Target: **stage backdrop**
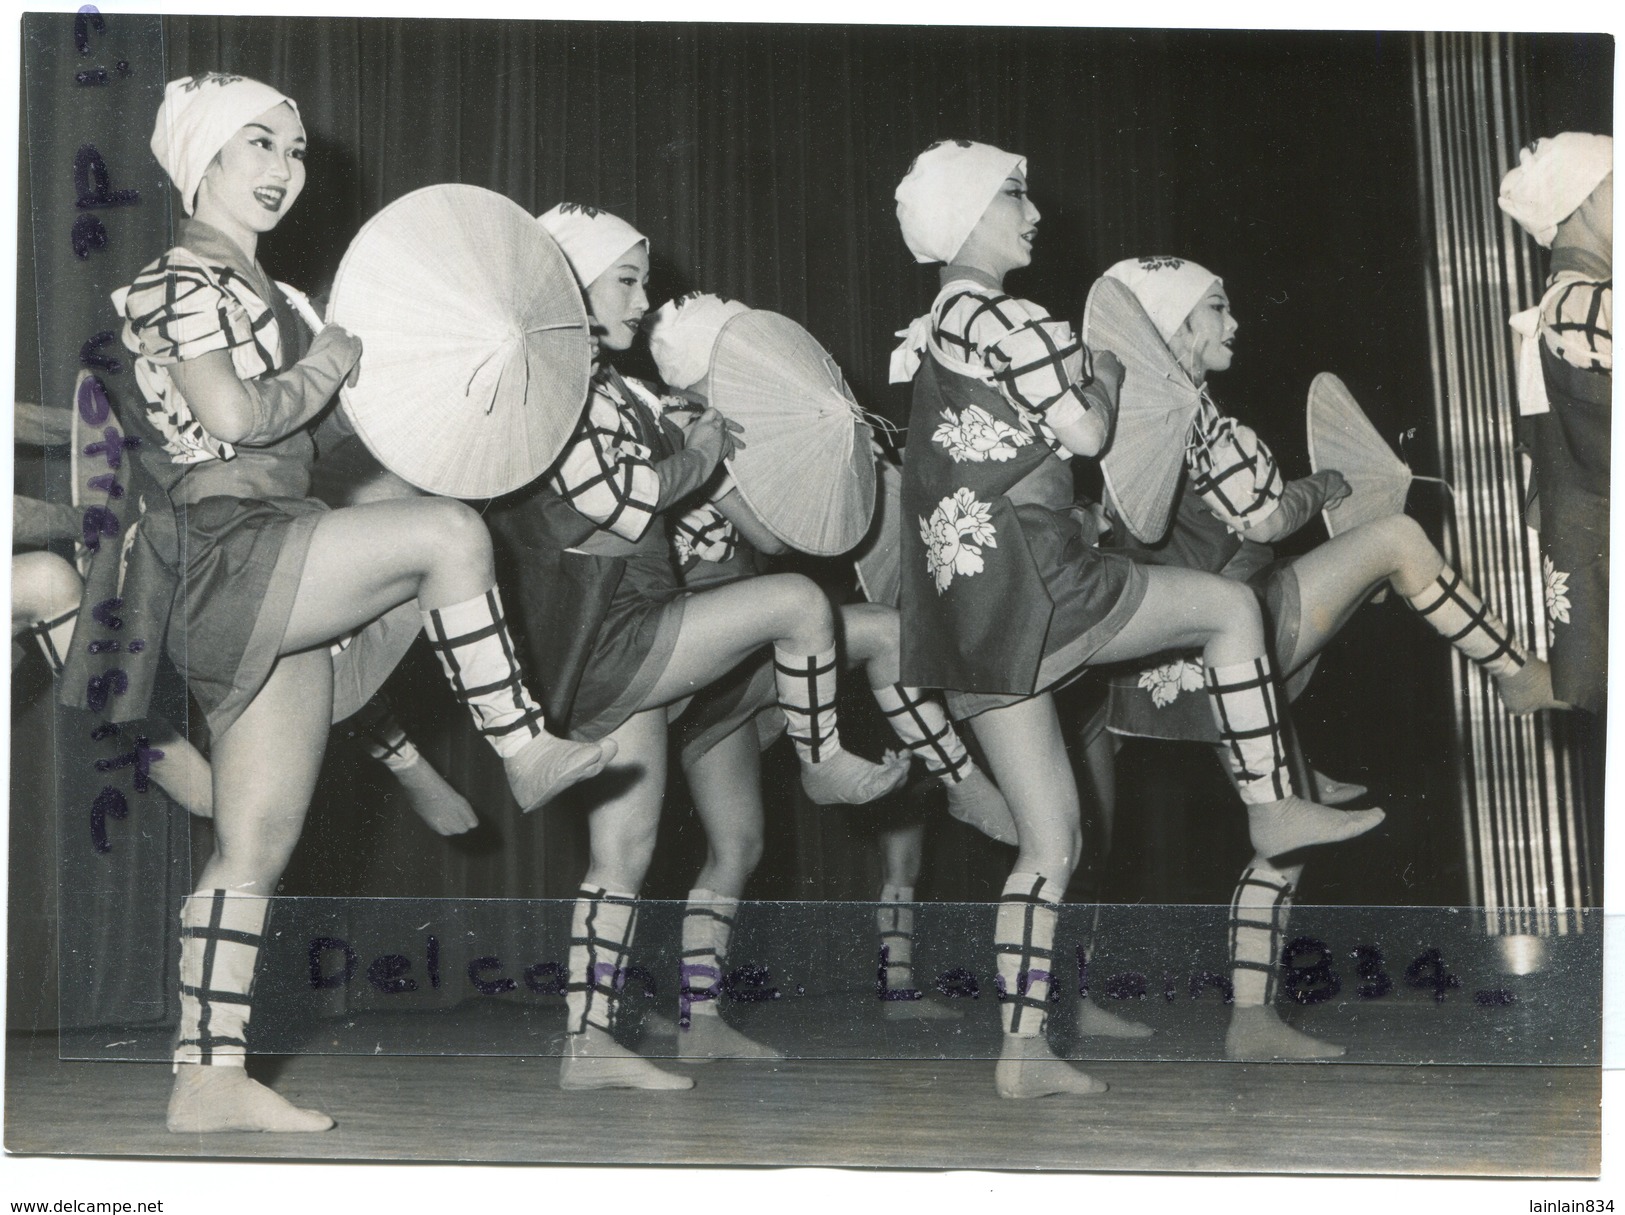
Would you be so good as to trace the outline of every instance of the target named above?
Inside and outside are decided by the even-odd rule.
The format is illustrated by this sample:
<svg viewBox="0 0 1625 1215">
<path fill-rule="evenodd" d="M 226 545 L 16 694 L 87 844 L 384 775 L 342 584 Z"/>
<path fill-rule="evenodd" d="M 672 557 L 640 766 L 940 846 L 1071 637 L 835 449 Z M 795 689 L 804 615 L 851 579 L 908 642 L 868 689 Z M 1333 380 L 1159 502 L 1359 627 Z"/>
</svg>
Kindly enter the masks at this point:
<svg viewBox="0 0 1625 1215">
<path fill-rule="evenodd" d="M 312 140 L 309 183 L 298 207 L 261 249 L 274 276 L 314 291 L 328 284 L 352 234 L 383 205 L 416 187 L 456 180 L 499 190 L 535 213 L 568 198 L 621 213 L 654 241 L 654 302 L 691 288 L 716 291 L 796 318 L 831 348 L 867 407 L 902 421 L 908 396 L 884 375 L 894 337 L 935 295 L 935 272 L 914 265 L 897 232 L 891 192 L 917 152 L 942 137 L 985 139 L 1027 154 L 1033 199 L 1043 213 L 1035 263 L 1009 286 L 1075 320 L 1092 279 L 1123 256 L 1174 253 L 1203 262 L 1225 278 L 1241 327 L 1236 368 L 1215 385 L 1221 402 L 1248 416 L 1293 476 L 1304 475 L 1303 396 L 1317 371 L 1340 373 L 1387 436 L 1417 427 L 1408 455 L 1419 472 L 1437 473 L 1426 314 L 1429 285 L 1417 163 L 1412 41 L 1407 36 L 917 29 L 172 17 L 165 22 L 169 76 L 221 69 L 266 79 L 298 100 Z M 1391 813 L 1385 828 L 1308 872 L 1306 901 L 1454 903 L 1467 897 L 1449 718 L 1450 678 L 1444 649 L 1400 607 L 1368 609 L 1326 658 L 1298 719 L 1318 766 L 1371 784 Z M 586 863 L 578 814 L 515 821 L 495 812 L 474 838 L 443 844 L 387 803 L 380 776 L 338 748 L 285 889 L 288 893 L 568 896 Z M 1232 797 L 1208 754 L 1135 744 L 1124 751 L 1118 872 L 1104 879 L 1109 897 L 1175 901 L 1223 900 L 1248 849 Z M 755 897 L 872 897 L 879 884 L 868 812 L 775 807 Z M 401 678 L 400 710 L 432 756 L 480 807 L 502 805 L 496 770 L 417 654 Z M 1543 120 L 1606 130 L 1609 74 L 1589 41 L 1516 39 Z M 1008 859 L 949 824 L 934 834 L 923 895 L 981 899 L 994 895 Z M 687 808 L 675 802 L 648 894 L 673 898 L 688 887 L 702 848 Z M 1412 508 L 1437 535 L 1440 504 L 1424 498 Z"/>
</svg>

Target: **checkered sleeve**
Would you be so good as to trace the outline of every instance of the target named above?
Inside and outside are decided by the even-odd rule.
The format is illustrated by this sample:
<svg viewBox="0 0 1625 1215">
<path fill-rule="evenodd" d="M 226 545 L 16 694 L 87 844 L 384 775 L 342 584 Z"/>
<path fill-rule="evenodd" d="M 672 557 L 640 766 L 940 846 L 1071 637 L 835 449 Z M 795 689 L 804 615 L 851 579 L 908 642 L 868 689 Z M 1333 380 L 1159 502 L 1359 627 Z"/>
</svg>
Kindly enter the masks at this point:
<svg viewBox="0 0 1625 1215">
<path fill-rule="evenodd" d="M 1075 420 L 1094 406 L 1084 392 L 1093 382 L 1091 354 L 1069 323 L 1052 318 L 1038 305 L 1000 293 L 967 288 L 946 299 L 938 310 L 937 337 L 944 347 L 967 361 L 986 366 L 1009 403 L 1030 420 L 1056 424 Z"/>
<path fill-rule="evenodd" d="M 726 518 L 712 502 L 707 501 L 682 514 L 673 525 L 673 544 L 681 562 L 685 563 L 692 558 L 719 563 L 729 561 L 737 550 L 738 532 L 732 522 Z"/>
<path fill-rule="evenodd" d="M 1543 305 L 1541 319 L 1543 340 L 1555 355 L 1581 370 L 1612 373 L 1612 345 L 1611 322 L 1612 297 L 1611 280 L 1601 281 L 1565 275 L 1556 280 Z"/>
<path fill-rule="evenodd" d="M 601 391 L 594 391 L 588 408 L 550 480 L 553 487 L 572 507 L 602 528 L 633 542 L 641 538 L 657 512 L 661 483 L 649 448 L 641 443 L 612 400 Z"/>
<path fill-rule="evenodd" d="M 1205 394 L 1187 440 L 1186 460 L 1192 488 L 1217 518 L 1239 535 L 1273 515 L 1280 503 L 1285 486 L 1270 448 L 1249 428 L 1227 416 L 1223 416 Z"/>
<path fill-rule="evenodd" d="M 255 323 L 241 303 L 221 288 L 202 267 L 179 250 L 172 250 L 143 269 L 125 296 L 126 345 L 155 364 L 166 365 L 192 360 L 215 351 L 232 349 L 255 341 Z"/>
</svg>

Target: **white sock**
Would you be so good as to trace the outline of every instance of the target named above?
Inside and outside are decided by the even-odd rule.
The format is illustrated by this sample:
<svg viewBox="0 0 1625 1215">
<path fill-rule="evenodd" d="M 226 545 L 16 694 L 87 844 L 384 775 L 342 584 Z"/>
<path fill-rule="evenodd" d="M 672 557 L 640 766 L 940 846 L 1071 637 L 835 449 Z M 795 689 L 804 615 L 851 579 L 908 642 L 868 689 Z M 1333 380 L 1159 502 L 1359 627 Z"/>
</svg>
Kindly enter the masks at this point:
<svg viewBox="0 0 1625 1215">
<path fill-rule="evenodd" d="M 880 895 L 880 905 L 876 911 L 876 924 L 881 946 L 887 949 L 885 972 L 886 986 L 893 991 L 913 987 L 914 912 L 911 906 L 914 896 L 914 887 L 885 884 Z"/>
<path fill-rule="evenodd" d="M 896 683 L 871 688 L 874 699 L 896 735 L 910 753 L 921 759 L 931 775 L 956 783 L 963 780 L 975 766 L 939 699 L 920 690 Z"/>
<path fill-rule="evenodd" d="M 1054 939 L 1058 916 L 1058 892 L 1054 884 L 1036 873 L 1012 873 L 1002 892 L 995 923 L 998 980 L 1001 991 L 1001 1014 L 1005 1034 L 1018 1037 L 1038 1037 L 1044 1032 L 1054 965 Z"/>
<path fill-rule="evenodd" d="M 1233 894 L 1228 925 L 1234 1004 L 1242 1007 L 1272 1005 L 1277 994 L 1280 959 L 1296 885 L 1302 873 L 1303 865 L 1278 868 L 1257 856 L 1241 876 Z"/>
<path fill-rule="evenodd" d="M 695 888 L 688 893 L 682 925 L 679 1006 L 679 1026 L 687 1028 L 691 1015 L 719 1016 L 725 962 L 740 900 L 703 888 Z"/>
<path fill-rule="evenodd" d="M 1465 656 L 1485 669 L 1493 676 L 1507 675 L 1521 668 L 1528 657 L 1504 624 L 1491 612 L 1458 572 L 1446 565 L 1430 586 L 1419 594 L 1406 598 L 1409 605 Z"/>
<path fill-rule="evenodd" d="M 1206 668 L 1206 680 L 1211 705 L 1224 749 L 1244 804 L 1259 805 L 1281 800 L 1294 794 L 1274 677 L 1268 658 L 1262 657 L 1247 662 Z"/>
<path fill-rule="evenodd" d="M 180 990 L 181 1002 L 180 1038 L 174 1057 L 176 1063 L 244 1066 L 253 981 L 264 934 L 270 900 L 263 897 L 238 896 L 223 888 L 196 892 L 184 901 L 181 913 Z"/>
<path fill-rule="evenodd" d="M 836 752 L 840 748 L 836 709 L 836 652 L 833 646 L 818 655 L 801 655 L 775 646 L 774 660 L 778 702 L 786 717 L 789 735 L 802 762 L 816 764 Z"/>
<path fill-rule="evenodd" d="M 462 603 L 423 611 L 424 630 L 458 699 L 469 708 L 479 732 L 503 758 L 517 754 L 544 731 L 543 713 L 526 689 L 496 587 Z"/>
<path fill-rule="evenodd" d="M 582 1034 L 589 1025 L 610 1033 L 614 1029 L 637 917 L 637 895 L 584 884 L 580 889 L 573 909 L 566 992 L 567 1033 Z"/>
</svg>

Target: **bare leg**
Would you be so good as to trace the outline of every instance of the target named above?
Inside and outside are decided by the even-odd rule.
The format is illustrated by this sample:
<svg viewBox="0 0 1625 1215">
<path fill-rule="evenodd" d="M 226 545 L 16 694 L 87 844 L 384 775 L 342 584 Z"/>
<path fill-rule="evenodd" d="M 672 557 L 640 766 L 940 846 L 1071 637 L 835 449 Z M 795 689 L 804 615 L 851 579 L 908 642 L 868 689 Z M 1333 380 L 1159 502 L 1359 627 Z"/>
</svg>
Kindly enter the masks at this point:
<svg viewBox="0 0 1625 1215">
<path fill-rule="evenodd" d="M 834 706 L 835 641 L 833 608 L 817 585 L 797 574 L 760 576 L 698 593 L 687 599 L 676 649 L 647 701 L 651 705 L 668 704 L 690 694 L 719 677 L 765 643 L 773 643 L 780 702 L 785 711 L 800 762 L 803 787 L 812 801 L 822 804 L 868 802 L 893 791 L 907 779 L 907 757 L 889 756 L 878 765 L 854 756 L 840 745 Z"/>
<path fill-rule="evenodd" d="M 609 768 L 605 784 L 619 789 L 588 812 L 590 863 L 575 905 L 569 963 L 567 1055 L 561 1060 L 560 1085 L 567 1090 L 622 1088 L 674 1090 L 692 1087 L 692 1080 L 667 1072 L 619 1044 L 613 1037 L 635 925 L 635 901 L 652 856 L 666 781 L 667 725 L 664 709 L 636 713 L 610 736 L 618 745 L 616 761 Z"/>
<path fill-rule="evenodd" d="M 597 774 L 613 754 L 613 746 L 566 741 L 545 733 L 541 711 L 524 687 L 497 597 L 490 540 L 482 519 L 466 505 L 446 498 L 416 498 L 371 503 L 329 512 L 316 525 L 283 642 L 285 652 L 323 645 L 416 598 L 453 691 L 467 704 L 482 735 L 502 757 L 509 784 L 522 810 L 535 808 L 569 785 Z"/>
<path fill-rule="evenodd" d="M 333 1125 L 327 1116 L 295 1107 L 246 1076 L 242 1043 L 250 1009 L 247 1000 L 269 900 L 299 838 L 325 747 L 332 696 L 332 665 L 325 650 L 280 659 L 264 688 L 216 743 L 214 757 L 214 847 L 182 918 L 182 1039 L 168 1117 L 170 1130 L 191 1133 L 238 1130 L 321 1131 Z"/>
<path fill-rule="evenodd" d="M 760 749 L 754 721 L 749 721 L 703 754 L 685 763 L 685 773 L 707 840 L 708 856 L 688 897 L 682 929 L 683 989 L 680 999 L 678 1054 L 685 1061 L 700 1063 L 719 1058 L 783 1058 L 780 1052 L 754 1041 L 727 1024 L 721 1013 L 730 944 L 745 886 L 762 854 L 764 822 L 760 774 Z"/>
<path fill-rule="evenodd" d="M 1005 1033 L 995 1076 L 995 1088 L 1003 1097 L 1026 1098 L 1065 1093 L 1084 1094 L 1104 1091 L 1106 1086 L 1055 1057 L 1045 1037 L 1048 1000 L 1054 968 L 1054 940 L 1058 901 L 1078 862 L 1082 841 L 1078 795 L 1067 761 L 1063 737 L 1052 698 L 1047 694 L 978 715 L 972 724 L 1017 823 L 1020 845 L 1015 867 L 1000 903 L 995 931 Z"/>
<path fill-rule="evenodd" d="M 72 565 L 50 552 L 39 551 L 14 555 L 12 559 L 12 602 L 11 635 L 14 639 L 26 632 L 33 633 L 55 676 L 60 674 L 69 649 L 84 585 Z"/>
<path fill-rule="evenodd" d="M 1509 712 L 1517 714 L 1565 706 L 1551 692 L 1549 669 L 1544 661 L 1527 654 L 1500 621 L 1484 611 L 1473 588 L 1460 584 L 1438 612 L 1425 611 L 1441 578 L 1456 579 L 1420 526 L 1406 515 L 1396 515 L 1354 528 L 1326 542 L 1293 563 L 1303 609 L 1298 640 L 1293 656 L 1279 655 L 1284 670 L 1296 669 L 1324 647 L 1377 586 L 1387 583 L 1469 658 L 1487 667 Z"/>
</svg>

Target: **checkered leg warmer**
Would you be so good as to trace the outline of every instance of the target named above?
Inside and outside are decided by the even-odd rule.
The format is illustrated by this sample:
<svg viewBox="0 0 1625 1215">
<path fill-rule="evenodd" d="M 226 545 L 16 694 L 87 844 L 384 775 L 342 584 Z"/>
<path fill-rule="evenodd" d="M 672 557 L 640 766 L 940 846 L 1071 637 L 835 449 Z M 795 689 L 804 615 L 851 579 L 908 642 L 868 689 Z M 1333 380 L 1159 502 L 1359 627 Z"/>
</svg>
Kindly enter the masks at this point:
<svg viewBox="0 0 1625 1215">
<path fill-rule="evenodd" d="M 814 655 L 798 655 L 775 646 L 774 661 L 778 701 L 787 721 L 789 736 L 802 762 L 816 764 L 836 753 L 839 748 L 836 707 L 837 652 L 833 646 L 825 652 Z"/>
<path fill-rule="evenodd" d="M 422 612 L 425 633 L 457 698 L 468 706 L 479 732 L 502 758 L 512 757 L 543 732 L 543 713 L 526 689 L 496 587 L 461 603 Z"/>
<path fill-rule="evenodd" d="M 892 991 L 913 988 L 914 911 L 911 905 L 914 897 L 914 887 L 886 884 L 882 889 L 875 915 L 880 944 L 886 951 L 884 974 L 886 985 Z"/>
<path fill-rule="evenodd" d="M 1034 873 L 1012 873 L 1003 890 L 995 919 L 996 977 L 1005 1034 L 1018 1037 L 1037 1037 L 1044 1033 L 1054 966 L 1054 940 L 1058 918 L 1059 889 L 1057 885 Z"/>
<path fill-rule="evenodd" d="M 637 917 L 637 896 L 584 884 L 580 889 L 573 909 L 566 990 L 567 1031 L 572 1034 L 584 1033 L 589 1026 L 611 1033 L 615 1028 Z"/>
<path fill-rule="evenodd" d="M 1222 744 L 1243 802 L 1249 805 L 1267 804 L 1294 795 L 1273 671 L 1269 659 L 1262 657 L 1247 662 L 1206 669 L 1206 679 L 1212 708 Z"/>
<path fill-rule="evenodd" d="M 197 892 L 184 901 L 181 914 L 180 992 L 181 996 L 180 1034 L 174 1060 L 179 1063 L 244 1066 L 254 975 L 263 940 L 269 905 L 267 898 L 235 895 L 223 888 Z"/>
<path fill-rule="evenodd" d="M 720 1002 L 723 975 L 738 908 L 739 900 L 702 888 L 695 888 L 688 893 L 682 924 L 679 1002 L 679 1025 L 685 1029 L 691 1022 L 691 1015 L 720 1015 Z"/>
<path fill-rule="evenodd" d="M 1406 601 L 1433 628 L 1465 656 L 1495 676 L 1510 675 L 1524 665 L 1528 656 L 1512 636 L 1510 630 L 1492 613 L 1458 572 L 1446 566 L 1428 588 Z"/>
<path fill-rule="evenodd" d="M 973 768 L 973 763 L 939 699 L 920 690 L 896 683 L 871 688 L 874 699 L 896 735 L 912 755 L 921 759 L 931 775 L 956 783 L 964 779 Z"/>
<path fill-rule="evenodd" d="M 1295 889 L 1304 866 L 1278 868 L 1257 857 L 1242 874 L 1233 893 L 1228 924 L 1234 1001 L 1237 1006 L 1252 1007 L 1273 1004 L 1278 991 L 1280 961 Z"/>
</svg>

